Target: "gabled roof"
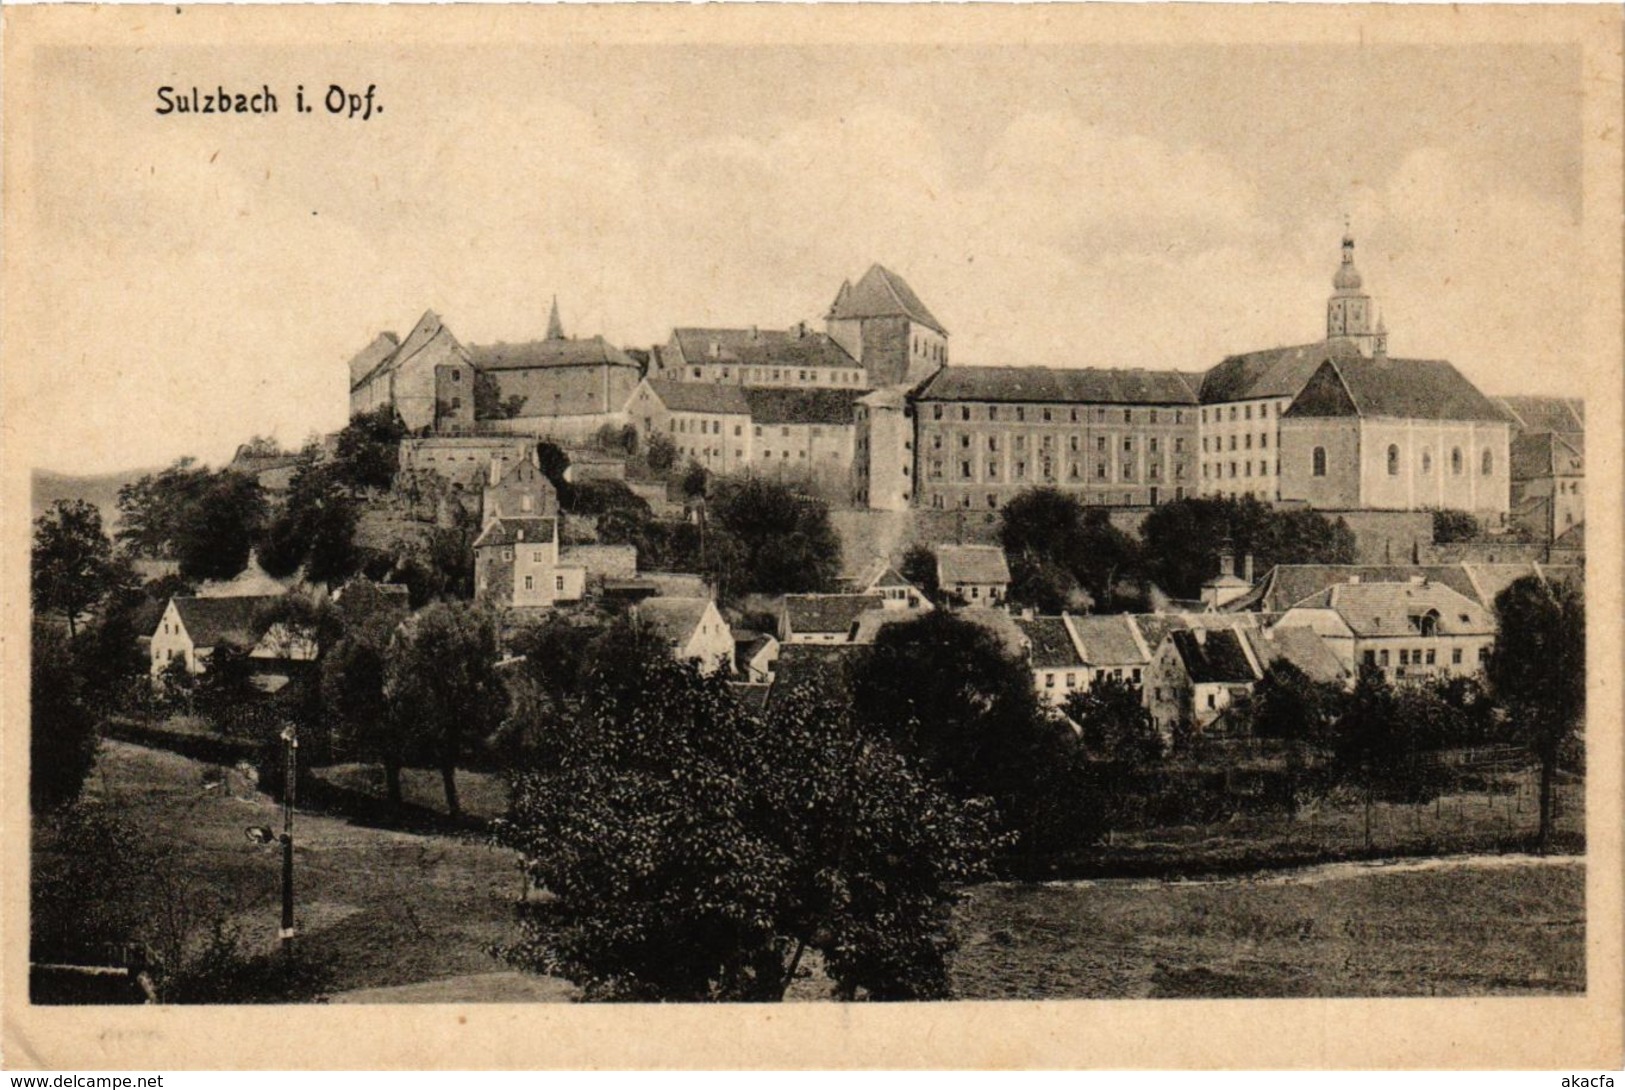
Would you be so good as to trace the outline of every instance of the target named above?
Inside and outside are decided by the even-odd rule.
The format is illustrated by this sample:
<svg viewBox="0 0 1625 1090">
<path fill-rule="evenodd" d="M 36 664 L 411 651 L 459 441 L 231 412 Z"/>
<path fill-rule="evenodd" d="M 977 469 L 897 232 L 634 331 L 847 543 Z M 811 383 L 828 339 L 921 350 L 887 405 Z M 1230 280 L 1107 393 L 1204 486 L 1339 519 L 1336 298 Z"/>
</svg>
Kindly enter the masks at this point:
<svg viewBox="0 0 1625 1090">
<path fill-rule="evenodd" d="M 392 332 L 383 332 L 349 361 L 349 371 L 352 389 L 359 385 L 376 371 L 393 356 L 400 346 L 399 338 Z"/>
<path fill-rule="evenodd" d="M 1488 606 L 1466 565 L 1458 564 L 1428 565 L 1276 565 L 1267 572 L 1255 590 L 1223 608 L 1228 612 L 1261 609 L 1268 612 L 1278 613 L 1334 585 L 1354 583 L 1402 583 L 1418 577 L 1446 586 L 1467 597 Z M 1513 565 L 1522 569 L 1521 574 L 1530 574 L 1530 565 Z"/>
<path fill-rule="evenodd" d="M 1289 418 L 1322 417 L 1346 417 L 1506 422 L 1505 415 L 1451 364 L 1441 360 L 1413 360 L 1390 358 L 1366 359 L 1357 355 L 1325 360 L 1284 415 Z"/>
<path fill-rule="evenodd" d="M 1200 385 L 1200 400 L 1205 404 L 1272 398 L 1295 398 L 1318 369 L 1328 358 L 1358 355 L 1358 350 L 1348 341 L 1340 339 L 1296 346 L 1282 347 L 1230 356 L 1209 370 L 1202 378 Z"/>
<path fill-rule="evenodd" d="M 507 546 L 519 543 L 553 542 L 556 532 L 555 519 L 547 517 L 519 516 L 494 519 L 482 532 L 474 543 L 475 549 L 494 546 Z"/>
<path fill-rule="evenodd" d="M 742 388 L 735 385 L 695 382 L 691 383 L 660 379 L 646 379 L 648 385 L 668 411 L 738 415 L 750 415 L 751 406 Z"/>
<path fill-rule="evenodd" d="M 636 607 L 638 619 L 649 625 L 660 635 L 679 647 L 689 641 L 712 605 L 711 599 L 694 597 L 656 597 L 644 600 Z"/>
<path fill-rule="evenodd" d="M 902 278 L 879 264 L 874 264 L 854 286 L 844 282 L 828 314 L 831 319 L 853 319 L 902 316 L 926 326 L 945 336 L 947 332 Z"/>
<path fill-rule="evenodd" d="M 826 334 L 799 327 L 789 330 L 732 329 L 681 327 L 673 330 L 673 339 L 680 350 L 684 364 L 729 363 L 745 366 L 770 366 L 784 368 L 854 368 L 859 365 L 848 352 Z"/>
<path fill-rule="evenodd" d="M 1175 406 L 1196 405 L 1198 401 L 1191 377 L 1183 372 L 1084 368 L 953 366 L 941 368 L 921 386 L 916 396 L 920 401 L 1037 402 Z"/>
<path fill-rule="evenodd" d="M 935 548 L 939 585 L 945 588 L 958 584 L 1007 584 L 1012 580 L 1007 560 L 1002 549 L 997 546 L 981 545 L 938 544 Z"/>
<path fill-rule="evenodd" d="M 1248 684 L 1258 679 L 1253 664 L 1238 632 L 1230 629 L 1177 630 L 1168 636 L 1192 682 L 1196 684 Z"/>
<path fill-rule="evenodd" d="M 1305 626 L 1277 627 L 1245 630 L 1243 634 L 1260 667 L 1267 670 L 1276 661 L 1286 661 L 1296 667 L 1312 680 L 1322 682 L 1334 682 L 1346 677 L 1346 672 L 1335 654 L 1321 637 L 1312 628 Z"/>
<path fill-rule="evenodd" d="M 1584 551 L 1585 545 L 1585 522 L 1582 520 L 1566 530 L 1555 538 L 1551 545 L 1554 550 L 1573 550 Z M 1577 571 L 1571 566 L 1564 566 L 1571 571 Z M 1549 566 L 1545 569 L 1549 572 L 1555 569 Z"/>
<path fill-rule="evenodd" d="M 1519 432 L 1583 432 L 1585 425 L 1583 399 L 1523 396 L 1503 396 L 1492 399 Z"/>
<path fill-rule="evenodd" d="M 1080 652 L 1081 662 L 1092 667 L 1141 666 L 1150 660 L 1150 648 L 1137 631 L 1134 618 L 1125 614 L 1068 615 L 1063 618 Z"/>
<path fill-rule="evenodd" d="M 256 621 L 256 614 L 280 600 L 278 596 L 242 596 L 217 598 L 177 597 L 170 599 L 196 649 L 214 648 L 225 642 L 248 648 L 258 642 L 266 627 Z"/>
<path fill-rule="evenodd" d="M 1488 610 L 1476 601 L 1441 584 L 1418 580 L 1414 582 L 1337 584 L 1297 604 L 1295 608 L 1332 609 L 1358 638 L 1391 637 L 1420 635 L 1417 619 L 1430 613 L 1437 613 L 1437 632 L 1441 635 L 1474 635 L 1493 634 L 1495 625 Z"/>
<path fill-rule="evenodd" d="M 848 634 L 860 615 L 868 611 L 883 609 L 884 599 L 877 595 L 861 594 L 793 594 L 785 596 L 784 604 L 787 632 L 828 634 L 833 633 Z"/>
<path fill-rule="evenodd" d="M 855 419 L 854 404 L 863 391 L 857 390 L 818 388 L 811 389 L 756 387 L 747 387 L 742 389 L 753 424 L 773 425 L 796 424 L 851 425 Z"/>
<path fill-rule="evenodd" d="M 1533 575 L 1547 582 L 1562 583 L 1582 578 L 1579 567 L 1562 564 L 1508 563 L 1491 564 L 1463 563 L 1462 568 L 1476 592 L 1470 596 L 1488 610 L 1493 610 L 1496 597 L 1508 586 L 1518 579 Z"/>
<path fill-rule="evenodd" d="M 1509 453 L 1510 475 L 1513 480 L 1528 480 L 1570 475 L 1584 474 L 1584 432 L 1521 432 L 1512 439 Z"/>
<path fill-rule="evenodd" d="M 1084 666 L 1085 662 L 1078 652 L 1064 618 L 1059 616 L 1016 617 L 1016 624 L 1028 641 L 1030 666 L 1036 669 L 1064 669 Z"/>
<path fill-rule="evenodd" d="M 384 358 L 366 375 L 352 383 L 352 389 L 388 370 L 398 370 L 418 354 L 437 344 L 442 345 L 447 353 L 466 362 L 472 362 L 469 352 L 457 339 L 445 325 L 439 315 L 432 310 L 425 311 L 406 338 L 395 351 Z M 379 345 L 376 340 L 370 348 Z"/>
<path fill-rule="evenodd" d="M 637 369 L 638 364 L 618 348 L 609 344 L 601 335 L 587 338 L 553 339 L 517 343 L 471 346 L 470 353 L 474 364 L 482 370 L 522 370 L 567 367 L 609 366 Z"/>
</svg>

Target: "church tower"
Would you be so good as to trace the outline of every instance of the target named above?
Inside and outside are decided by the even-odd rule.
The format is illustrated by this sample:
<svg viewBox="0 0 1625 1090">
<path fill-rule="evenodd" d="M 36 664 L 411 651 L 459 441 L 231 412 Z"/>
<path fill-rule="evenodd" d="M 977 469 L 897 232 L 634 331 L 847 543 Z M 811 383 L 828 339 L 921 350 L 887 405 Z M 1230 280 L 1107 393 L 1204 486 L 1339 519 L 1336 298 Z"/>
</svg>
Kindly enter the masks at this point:
<svg viewBox="0 0 1625 1090">
<path fill-rule="evenodd" d="M 546 336 L 546 340 L 552 341 L 565 339 L 556 296 L 553 296 Z"/>
<path fill-rule="evenodd" d="M 1342 243 L 1341 265 L 1334 277 L 1334 291 L 1328 301 L 1327 318 L 1327 340 L 1346 340 L 1354 344 L 1363 356 L 1370 358 L 1386 355 L 1386 328 L 1378 317 L 1371 297 L 1362 291 L 1362 278 L 1354 263 L 1354 239 L 1346 228 Z"/>
</svg>

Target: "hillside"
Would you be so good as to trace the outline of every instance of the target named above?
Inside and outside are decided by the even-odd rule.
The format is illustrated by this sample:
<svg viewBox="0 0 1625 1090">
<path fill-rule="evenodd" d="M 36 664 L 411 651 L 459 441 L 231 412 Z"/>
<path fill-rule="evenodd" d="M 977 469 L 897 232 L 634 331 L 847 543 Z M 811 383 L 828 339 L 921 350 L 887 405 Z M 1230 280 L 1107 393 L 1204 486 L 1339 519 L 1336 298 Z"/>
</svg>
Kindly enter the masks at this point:
<svg viewBox="0 0 1625 1090">
<path fill-rule="evenodd" d="M 74 475 L 39 469 L 32 470 L 31 491 L 32 518 L 38 518 L 59 500 L 86 500 L 101 509 L 104 526 L 110 533 L 118 516 L 116 500 L 119 489 L 127 483 L 134 482 L 146 474 L 159 472 L 159 468 L 142 468 L 97 475 Z"/>
</svg>

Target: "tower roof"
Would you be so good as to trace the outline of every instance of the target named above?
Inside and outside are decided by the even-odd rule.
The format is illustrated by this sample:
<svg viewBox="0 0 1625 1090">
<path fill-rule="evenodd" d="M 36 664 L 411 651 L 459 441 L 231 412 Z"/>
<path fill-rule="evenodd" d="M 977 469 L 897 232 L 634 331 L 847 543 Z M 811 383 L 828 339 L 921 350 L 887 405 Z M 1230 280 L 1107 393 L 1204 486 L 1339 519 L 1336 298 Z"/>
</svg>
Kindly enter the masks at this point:
<svg viewBox="0 0 1625 1090">
<path fill-rule="evenodd" d="M 1334 277 L 1334 288 L 1339 294 L 1358 292 L 1362 286 L 1362 277 L 1354 263 L 1354 240 L 1351 234 L 1345 233 L 1342 242 L 1342 257 L 1340 266 Z"/>
<path fill-rule="evenodd" d="M 562 325 L 556 295 L 553 295 L 546 336 L 546 340 L 565 340 L 565 335 Z"/>
<path fill-rule="evenodd" d="M 879 317 L 906 317 L 945 336 L 947 332 L 903 279 L 879 264 L 874 264 L 854 287 L 844 282 L 827 316 L 836 319 L 855 319 Z"/>
</svg>

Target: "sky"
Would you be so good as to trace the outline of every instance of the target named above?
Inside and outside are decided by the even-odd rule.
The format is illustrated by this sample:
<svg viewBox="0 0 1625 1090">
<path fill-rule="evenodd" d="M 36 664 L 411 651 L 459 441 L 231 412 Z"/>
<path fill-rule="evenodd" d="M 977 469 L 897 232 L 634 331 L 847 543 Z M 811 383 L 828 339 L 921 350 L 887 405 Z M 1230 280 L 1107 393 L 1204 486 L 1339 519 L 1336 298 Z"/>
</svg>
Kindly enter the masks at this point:
<svg viewBox="0 0 1625 1090">
<path fill-rule="evenodd" d="M 1230 353 L 1318 340 L 1347 215 L 1360 267 L 1388 325 L 1391 355 L 1450 359 L 1488 392 L 1578 393 L 1582 186 L 1579 52 L 1562 46 L 1236 46 L 581 45 L 539 48 L 351 43 L 341 49 L 66 48 L 39 58 L 35 91 L 54 123 L 35 128 L 29 215 L 44 243 L 27 286 L 33 315 L 12 362 L 25 369 L 22 418 L 39 467 L 85 473 L 163 464 L 186 453 L 218 465 L 246 438 L 264 433 L 291 445 L 347 417 L 347 360 L 383 329 L 403 334 L 431 307 L 465 344 L 540 338 L 555 294 L 568 332 L 638 348 L 666 340 L 673 325 L 818 325 L 840 285 L 879 261 L 905 278 L 949 330 L 954 363 L 1206 369 Z M 268 81 L 282 110 L 270 117 L 158 117 L 158 85 L 255 90 Z M 292 87 L 374 86 L 384 111 L 366 121 L 293 113 Z"/>
</svg>

